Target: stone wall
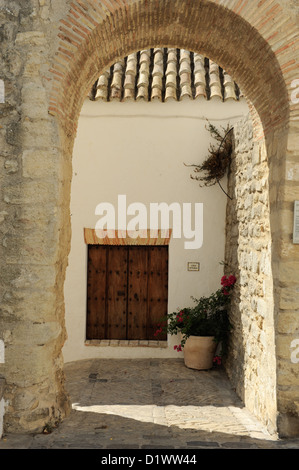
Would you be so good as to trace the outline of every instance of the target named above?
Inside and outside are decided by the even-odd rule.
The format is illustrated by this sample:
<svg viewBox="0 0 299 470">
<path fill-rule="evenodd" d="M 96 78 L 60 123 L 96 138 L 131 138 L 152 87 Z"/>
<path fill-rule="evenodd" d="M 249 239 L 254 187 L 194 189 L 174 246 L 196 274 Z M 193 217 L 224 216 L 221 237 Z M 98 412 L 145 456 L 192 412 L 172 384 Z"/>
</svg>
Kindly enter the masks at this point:
<svg viewBox="0 0 299 470">
<path fill-rule="evenodd" d="M 58 259 L 58 250 L 60 207 L 56 200 L 59 189 L 61 169 L 58 157 L 59 139 L 54 134 L 55 124 L 48 114 L 48 103 L 47 88 L 50 82 L 46 78 L 49 62 L 50 47 L 47 31 L 49 19 L 43 19 L 44 6 L 50 2 L 22 1 L 1 1 L 0 16 L 1 54 L 1 76 L 5 84 L 5 97 L 0 107 L 1 124 L 0 129 L 0 185 L 1 189 L 0 208 L 0 257 L 2 265 L 0 272 L 0 338 L 5 343 L 5 363 L 0 364 L 0 374 L 5 377 L 5 431 L 40 431 L 47 422 L 55 422 L 64 416 L 69 407 L 63 387 L 63 362 L 61 352 L 65 334 L 63 326 L 64 320 L 63 299 L 59 291 L 61 265 Z"/>
<path fill-rule="evenodd" d="M 273 287 L 271 264 L 271 239 L 268 194 L 268 178 L 269 174 L 266 150 L 263 143 L 253 141 L 252 124 L 249 117 L 239 122 L 234 129 L 235 149 L 230 169 L 228 183 L 228 193 L 232 198 L 227 205 L 227 230 L 226 253 L 227 271 L 236 275 L 238 282 L 231 310 L 231 319 L 233 326 L 229 355 L 226 366 L 231 381 L 247 407 L 267 425 L 270 431 L 275 429 L 276 413 L 276 360 L 275 356 Z"/>
</svg>

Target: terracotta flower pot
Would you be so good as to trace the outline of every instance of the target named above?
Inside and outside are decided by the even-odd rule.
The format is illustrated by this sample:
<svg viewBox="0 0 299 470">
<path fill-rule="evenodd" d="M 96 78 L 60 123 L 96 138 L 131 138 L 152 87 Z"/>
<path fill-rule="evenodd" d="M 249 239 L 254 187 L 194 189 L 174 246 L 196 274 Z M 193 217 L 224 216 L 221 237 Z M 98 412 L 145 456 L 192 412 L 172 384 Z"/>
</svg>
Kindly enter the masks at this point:
<svg viewBox="0 0 299 470">
<path fill-rule="evenodd" d="M 213 358 L 215 354 L 217 346 L 217 343 L 215 342 L 213 337 L 194 336 L 190 336 L 186 341 L 184 348 L 184 360 L 186 367 L 193 369 L 202 370 L 207 370 L 213 368 Z"/>
</svg>

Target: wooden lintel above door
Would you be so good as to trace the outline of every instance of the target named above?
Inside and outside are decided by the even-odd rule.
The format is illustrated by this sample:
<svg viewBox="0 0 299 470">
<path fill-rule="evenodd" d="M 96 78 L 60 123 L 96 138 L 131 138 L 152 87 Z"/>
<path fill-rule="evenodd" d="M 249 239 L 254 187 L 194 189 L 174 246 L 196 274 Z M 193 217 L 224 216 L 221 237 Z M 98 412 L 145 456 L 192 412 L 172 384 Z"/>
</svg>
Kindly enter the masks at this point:
<svg viewBox="0 0 299 470">
<path fill-rule="evenodd" d="M 132 246 L 140 245 L 161 246 L 169 245 L 172 232 L 172 229 L 165 230 L 161 229 L 157 230 L 142 230 L 137 232 L 135 231 L 100 231 L 89 228 L 84 228 L 84 240 L 87 245 L 109 245 Z"/>
</svg>

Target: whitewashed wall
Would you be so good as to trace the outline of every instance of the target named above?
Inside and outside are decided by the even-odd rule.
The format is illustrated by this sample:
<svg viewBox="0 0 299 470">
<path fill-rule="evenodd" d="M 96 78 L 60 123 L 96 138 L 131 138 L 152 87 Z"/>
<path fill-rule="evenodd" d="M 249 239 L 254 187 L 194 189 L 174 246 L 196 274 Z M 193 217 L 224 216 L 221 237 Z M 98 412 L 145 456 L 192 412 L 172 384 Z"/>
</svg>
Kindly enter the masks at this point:
<svg viewBox="0 0 299 470">
<path fill-rule="evenodd" d="M 169 311 L 192 304 L 191 296 L 207 295 L 219 288 L 223 268 L 219 263 L 224 259 L 225 235 L 226 197 L 218 185 L 208 188 L 200 188 L 197 182 L 190 179 L 192 169 L 183 165 L 202 162 L 208 154 L 209 144 L 214 142 L 206 128 L 208 120 L 217 126 L 232 125 L 249 112 L 245 101 L 237 102 L 207 101 L 203 99 L 198 101 L 135 103 L 107 103 L 86 101 L 82 109 L 73 155 L 73 175 L 71 201 L 72 241 L 65 285 L 66 322 L 68 338 L 63 349 L 65 362 L 96 357 L 110 358 L 178 357 L 178 353 L 173 350 L 173 345 L 178 343 L 175 338 L 169 338 L 168 349 L 117 347 L 85 346 L 87 249 L 83 236 L 83 227 L 94 228 L 99 216 L 95 215 L 95 208 L 101 202 L 113 203 L 117 209 L 117 195 L 127 195 L 127 204 L 138 202 L 145 204 L 148 209 L 151 202 L 203 203 L 204 212 L 203 233 L 203 246 L 196 250 L 184 250 L 184 239 L 172 239 L 169 248 Z M 190 260 L 200 263 L 200 272 L 187 272 L 187 264 Z M 225 179 L 222 183 L 226 187 Z"/>
</svg>

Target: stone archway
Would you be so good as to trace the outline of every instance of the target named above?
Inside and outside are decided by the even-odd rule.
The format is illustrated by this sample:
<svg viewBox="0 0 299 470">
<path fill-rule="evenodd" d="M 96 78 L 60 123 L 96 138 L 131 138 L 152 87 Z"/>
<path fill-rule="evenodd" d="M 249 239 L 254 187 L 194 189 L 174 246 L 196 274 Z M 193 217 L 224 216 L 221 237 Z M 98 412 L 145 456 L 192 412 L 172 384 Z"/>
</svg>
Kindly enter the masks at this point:
<svg viewBox="0 0 299 470">
<path fill-rule="evenodd" d="M 228 7 L 226 0 L 162 0 L 94 0 L 77 0 L 63 4 L 43 2 L 37 8 L 32 0 L 26 7 L 16 7 L 2 11 L 3 17 L 8 16 L 13 26 L 4 43 L 10 63 L 5 78 L 7 99 L 3 106 L 6 110 L 5 132 L 2 217 L 4 222 L 4 240 L 1 247 L 3 294 L 2 334 L 5 345 L 5 363 L 0 370 L 6 378 L 6 403 L 5 425 L 7 431 L 39 430 L 47 423 L 65 416 L 69 406 L 63 385 L 63 364 L 61 349 L 65 338 L 63 286 L 70 241 L 69 207 L 72 151 L 79 114 L 84 98 L 99 72 L 130 52 L 151 47 L 178 47 L 202 53 L 216 62 L 235 78 L 251 104 L 255 140 L 264 141 L 269 163 L 269 194 L 272 243 L 272 270 L 274 291 L 273 308 L 277 369 L 276 381 L 278 418 L 276 424 L 281 434 L 290 435 L 298 433 L 298 403 L 295 396 L 298 374 L 290 360 L 290 343 L 298 334 L 298 292 L 299 252 L 291 239 L 293 202 L 298 196 L 298 173 L 296 169 L 298 104 L 291 102 L 292 84 L 298 69 L 296 50 L 298 43 L 298 29 L 288 15 L 290 7 L 287 2 L 231 0 Z"/>
</svg>

